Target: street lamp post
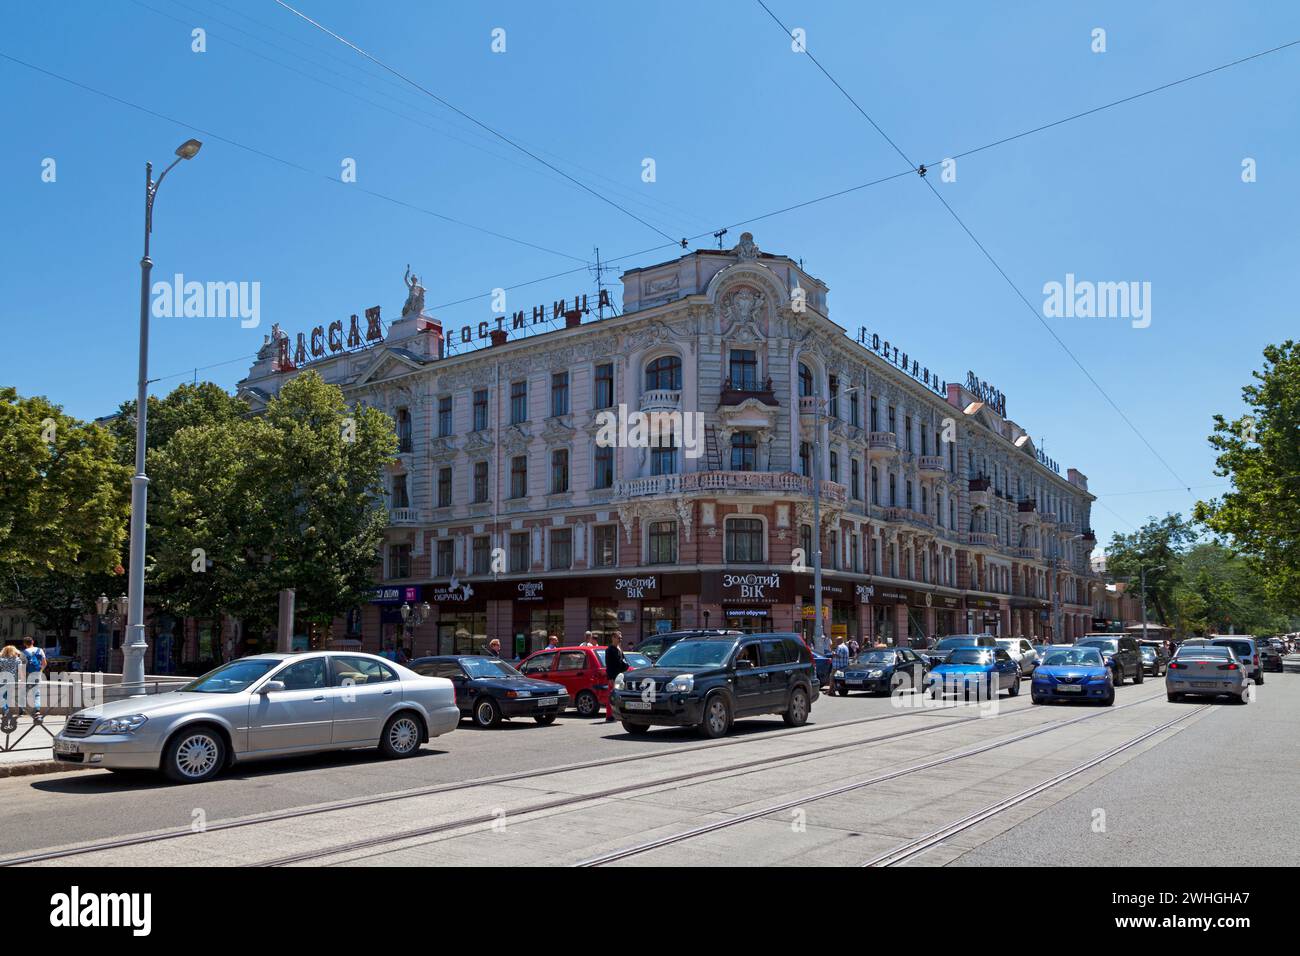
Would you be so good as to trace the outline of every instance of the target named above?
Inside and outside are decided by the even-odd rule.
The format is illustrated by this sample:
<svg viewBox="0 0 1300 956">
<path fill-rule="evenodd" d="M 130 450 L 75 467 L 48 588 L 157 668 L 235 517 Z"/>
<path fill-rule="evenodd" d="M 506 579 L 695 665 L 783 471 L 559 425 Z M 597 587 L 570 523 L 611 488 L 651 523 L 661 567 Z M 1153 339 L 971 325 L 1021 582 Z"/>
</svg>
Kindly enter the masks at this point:
<svg viewBox="0 0 1300 956">
<path fill-rule="evenodd" d="M 200 141 L 191 138 L 176 149 L 176 158 L 155 181 L 152 177 L 152 163 L 146 163 L 146 177 L 144 249 L 141 261 L 141 277 L 136 438 L 136 472 L 132 480 L 128 593 L 128 639 L 123 648 L 124 656 L 123 679 L 124 691 L 136 687 L 141 694 L 144 690 L 144 659 L 148 647 L 144 619 L 144 574 L 148 480 L 145 469 L 146 451 L 150 277 L 151 273 L 150 240 L 153 207 L 157 192 L 166 174 L 181 161 L 193 158 L 201 147 Z"/>
<path fill-rule="evenodd" d="M 432 609 L 430 603 L 426 601 L 413 608 L 409 603 L 404 602 L 400 609 L 407 638 L 413 642 L 414 631 L 430 617 Z"/>
</svg>

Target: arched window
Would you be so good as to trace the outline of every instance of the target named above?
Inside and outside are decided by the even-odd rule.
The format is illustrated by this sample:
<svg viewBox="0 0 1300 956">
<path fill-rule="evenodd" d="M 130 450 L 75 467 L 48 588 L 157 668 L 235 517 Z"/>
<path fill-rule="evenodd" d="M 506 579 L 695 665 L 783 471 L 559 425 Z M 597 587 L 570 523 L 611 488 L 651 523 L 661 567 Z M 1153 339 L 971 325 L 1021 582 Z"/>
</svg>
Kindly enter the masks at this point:
<svg viewBox="0 0 1300 956">
<path fill-rule="evenodd" d="M 731 471 L 755 471 L 757 467 L 757 443 L 754 433 L 747 431 L 738 431 L 733 434 L 731 440 Z"/>
<path fill-rule="evenodd" d="M 681 361 L 679 357 L 674 355 L 664 355 L 654 359 L 646 366 L 645 375 L 645 387 L 646 391 L 657 390 L 681 390 Z"/>
<path fill-rule="evenodd" d="M 807 365 L 800 363 L 798 375 L 799 379 L 799 397 L 809 397 L 815 395 L 815 388 L 813 374 Z"/>
</svg>

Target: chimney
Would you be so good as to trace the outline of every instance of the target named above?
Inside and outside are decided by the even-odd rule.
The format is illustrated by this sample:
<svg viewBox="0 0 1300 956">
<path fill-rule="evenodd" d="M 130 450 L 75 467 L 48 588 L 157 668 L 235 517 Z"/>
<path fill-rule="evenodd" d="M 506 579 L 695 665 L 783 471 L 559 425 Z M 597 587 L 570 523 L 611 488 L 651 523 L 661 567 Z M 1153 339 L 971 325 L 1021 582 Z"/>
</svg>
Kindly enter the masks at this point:
<svg viewBox="0 0 1300 956">
<path fill-rule="evenodd" d="M 582 311 L 575 309 L 564 313 L 565 323 L 565 328 L 572 328 L 581 324 Z"/>
<path fill-rule="evenodd" d="M 506 344 L 508 335 L 506 331 L 498 328 L 490 331 L 491 346 L 495 347 Z"/>
</svg>

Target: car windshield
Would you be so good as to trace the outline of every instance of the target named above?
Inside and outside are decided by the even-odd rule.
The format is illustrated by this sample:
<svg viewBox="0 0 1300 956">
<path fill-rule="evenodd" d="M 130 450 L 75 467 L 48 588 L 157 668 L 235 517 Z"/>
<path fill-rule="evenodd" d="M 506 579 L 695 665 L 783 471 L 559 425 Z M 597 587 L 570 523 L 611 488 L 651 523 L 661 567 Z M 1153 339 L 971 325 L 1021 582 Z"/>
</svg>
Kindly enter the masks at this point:
<svg viewBox="0 0 1300 956">
<path fill-rule="evenodd" d="M 659 667 L 675 667 L 698 668 L 720 666 L 726 659 L 735 645 L 735 640 L 691 640 L 687 639 L 676 643 L 663 654 L 657 662 Z"/>
<path fill-rule="evenodd" d="M 490 678 L 516 678 L 524 676 L 511 665 L 501 660 L 481 657 L 467 657 L 461 659 L 460 663 L 471 679 Z"/>
<path fill-rule="evenodd" d="M 632 652 L 624 653 L 625 662 L 632 668 L 651 666 L 652 662 L 644 654 Z"/>
<path fill-rule="evenodd" d="M 1154 647 L 1144 646 L 1140 648 L 1141 653 L 1144 658 L 1156 658 L 1156 651 Z"/>
<path fill-rule="evenodd" d="M 1095 648 L 1113 653 L 1117 651 L 1117 640 L 1100 638 L 1102 639 L 1091 639 L 1078 642 L 1078 647 L 1090 647 Z"/>
<path fill-rule="evenodd" d="M 1212 646 L 1230 648 L 1236 653 L 1238 657 L 1250 657 L 1252 652 L 1250 643 L 1240 641 L 1232 642 L 1223 641 L 1217 642 Z"/>
<path fill-rule="evenodd" d="M 1043 662 L 1043 666 L 1069 666 L 1090 665 L 1097 666 L 1103 664 L 1099 650 L 1092 647 L 1082 647 L 1065 650 L 1057 650 L 1049 652 Z"/>
<path fill-rule="evenodd" d="M 282 663 L 281 659 L 245 659 L 231 662 L 202 675 L 180 689 L 183 692 L 210 693 L 236 693 L 244 690 L 263 676 L 271 669 Z"/>
<path fill-rule="evenodd" d="M 943 650 L 966 646 L 975 646 L 978 638 L 970 637 L 949 637 L 941 639 L 936 645 L 934 649 Z"/>
<path fill-rule="evenodd" d="M 864 664 L 885 664 L 894 662 L 894 651 L 889 651 L 874 650 L 860 654 L 855 660 L 855 663 Z"/>
<path fill-rule="evenodd" d="M 949 658 L 949 663 L 959 664 L 985 665 L 992 662 L 993 656 L 992 650 L 974 647 L 959 647 Z"/>
<path fill-rule="evenodd" d="M 1227 659 L 1232 655 L 1229 647 L 1219 646 L 1209 646 L 1203 645 L 1190 647 L 1180 648 L 1175 657 L 1179 659 Z"/>
</svg>

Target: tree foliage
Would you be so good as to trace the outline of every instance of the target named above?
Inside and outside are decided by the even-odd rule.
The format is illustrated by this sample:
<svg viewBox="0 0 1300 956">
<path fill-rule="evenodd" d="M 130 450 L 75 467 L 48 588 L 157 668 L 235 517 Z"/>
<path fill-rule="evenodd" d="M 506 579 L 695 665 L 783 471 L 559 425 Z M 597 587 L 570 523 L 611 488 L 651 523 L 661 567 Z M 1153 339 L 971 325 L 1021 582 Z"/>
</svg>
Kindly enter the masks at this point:
<svg viewBox="0 0 1300 956">
<path fill-rule="evenodd" d="M 1233 490 L 1218 499 L 1197 504 L 1195 516 L 1247 558 L 1270 600 L 1292 611 L 1300 611 L 1300 343 L 1289 341 L 1264 348 L 1264 367 L 1252 373 L 1255 383 L 1242 388 L 1242 399 L 1250 412 L 1232 420 L 1216 414 L 1209 442 L 1218 452 L 1216 474 L 1232 478 Z"/>
<path fill-rule="evenodd" d="M 1106 551 L 1107 574 L 1128 579 L 1132 593 L 1138 594 L 1142 568 L 1146 568 L 1147 603 L 1159 623 L 1169 624 L 1174 602 L 1174 591 L 1181 581 L 1181 555 L 1196 537 L 1195 528 L 1178 514 L 1169 514 L 1161 519 L 1152 519 L 1132 534 L 1115 533 Z"/>
</svg>

